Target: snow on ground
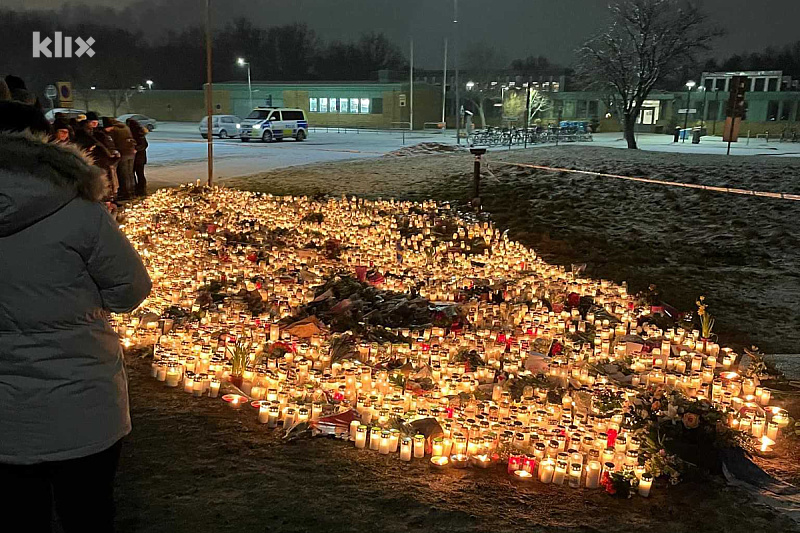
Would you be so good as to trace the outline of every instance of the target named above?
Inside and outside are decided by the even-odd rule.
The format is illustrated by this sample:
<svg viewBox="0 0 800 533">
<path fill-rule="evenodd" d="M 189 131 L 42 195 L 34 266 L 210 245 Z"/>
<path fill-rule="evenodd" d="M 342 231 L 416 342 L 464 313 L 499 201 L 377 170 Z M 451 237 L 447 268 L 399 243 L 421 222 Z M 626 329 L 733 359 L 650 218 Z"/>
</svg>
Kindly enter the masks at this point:
<svg viewBox="0 0 800 533">
<path fill-rule="evenodd" d="M 221 179 L 252 174 L 289 166 L 378 157 L 393 151 L 407 149 L 421 142 L 435 142 L 455 144 L 455 133 L 449 129 L 446 133 L 389 131 L 360 131 L 349 129 L 312 127 L 307 141 L 300 143 L 294 141 L 266 144 L 258 142 L 243 143 L 237 139 L 214 139 L 215 178 Z M 196 123 L 167 123 L 162 123 L 149 137 L 150 143 L 147 172 L 152 187 L 168 186 L 203 179 L 207 176 L 207 144 L 201 137 Z M 639 134 L 639 143 L 643 150 L 695 154 L 724 154 L 726 146 L 719 137 L 707 137 L 697 146 L 690 142 L 674 144 L 668 135 Z M 800 156 L 800 144 L 751 140 L 749 145 L 744 141 L 733 145 L 732 154 L 737 155 L 767 155 L 773 157 Z M 618 148 L 626 148 L 620 133 L 599 133 L 591 143 L 569 143 Z M 492 152 L 508 152 L 508 147 L 493 147 Z M 550 145 L 536 145 L 542 149 Z"/>
</svg>

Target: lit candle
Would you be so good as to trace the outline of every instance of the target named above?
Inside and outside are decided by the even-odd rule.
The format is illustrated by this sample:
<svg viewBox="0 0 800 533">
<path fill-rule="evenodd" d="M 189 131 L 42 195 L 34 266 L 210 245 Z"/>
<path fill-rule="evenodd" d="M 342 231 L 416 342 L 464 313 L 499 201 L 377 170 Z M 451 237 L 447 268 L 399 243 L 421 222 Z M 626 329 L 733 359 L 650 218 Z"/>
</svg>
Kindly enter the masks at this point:
<svg viewBox="0 0 800 533">
<path fill-rule="evenodd" d="M 650 492 L 653 480 L 653 476 L 648 473 L 644 473 L 641 477 L 638 487 L 638 494 L 643 497 L 649 497 Z"/>
<path fill-rule="evenodd" d="M 385 455 L 390 453 L 391 447 L 391 439 L 389 431 L 382 431 L 381 434 L 380 440 L 379 453 Z"/>
<path fill-rule="evenodd" d="M 219 394 L 221 383 L 218 379 L 212 379 L 209 390 L 209 396 L 212 398 L 217 398 Z"/>
<path fill-rule="evenodd" d="M 356 432 L 355 443 L 355 447 L 359 449 L 364 449 L 366 446 L 368 426 L 364 425 L 358 425 Z"/>
<path fill-rule="evenodd" d="M 444 441 L 443 437 L 438 437 L 433 440 L 432 449 L 432 455 L 436 456 L 440 456 L 444 454 Z"/>
<path fill-rule="evenodd" d="M 448 457 L 442 456 L 432 456 L 430 462 L 431 467 L 435 469 L 442 469 L 446 467 L 449 463 Z"/>
<path fill-rule="evenodd" d="M 353 420 L 350 424 L 349 429 L 349 440 L 351 441 L 355 441 L 356 439 L 357 431 L 358 427 L 362 424 L 357 420 Z"/>
<path fill-rule="evenodd" d="M 400 446 L 400 459 L 403 461 L 411 461 L 412 455 L 412 439 L 408 437 L 404 437 L 401 441 Z"/>
<path fill-rule="evenodd" d="M 264 424 L 269 422 L 269 411 L 270 405 L 266 402 L 262 401 L 259 405 L 258 420 L 259 422 Z"/>
<path fill-rule="evenodd" d="M 578 463 L 573 463 L 570 467 L 569 487 L 574 488 L 579 488 L 581 480 L 582 472 L 582 465 Z"/>
<path fill-rule="evenodd" d="M 517 470 L 513 472 L 514 477 L 519 480 L 524 481 L 530 481 L 533 477 L 533 475 L 529 472 L 525 470 Z"/>
<path fill-rule="evenodd" d="M 277 424 L 280 413 L 280 408 L 279 404 L 274 403 L 269 407 L 268 424 L 267 422 L 269 428 L 273 428 L 277 427 Z"/>
<path fill-rule="evenodd" d="M 562 460 L 558 460 L 557 459 L 552 481 L 554 484 L 561 485 L 563 484 L 567 475 L 567 462 Z"/>
<path fill-rule="evenodd" d="M 546 484 L 551 483 L 553 479 L 555 467 L 555 463 L 553 459 L 548 458 L 543 461 L 540 465 L 539 470 L 539 481 Z"/>
<path fill-rule="evenodd" d="M 424 457 L 425 453 L 425 438 L 423 434 L 418 434 L 413 437 L 414 443 L 414 450 L 413 450 L 415 458 L 420 458 Z"/>
<path fill-rule="evenodd" d="M 165 378 L 167 388 L 168 387 L 177 387 L 179 383 L 181 375 L 179 368 L 176 366 L 170 366 L 167 370 Z"/>
<path fill-rule="evenodd" d="M 372 427 L 370 431 L 369 449 L 375 451 L 380 451 L 381 427 Z"/>
<path fill-rule="evenodd" d="M 599 487 L 599 483 L 601 471 L 601 464 L 598 460 L 593 460 L 588 463 L 587 467 L 586 482 L 586 487 L 590 489 L 595 489 Z"/>
</svg>

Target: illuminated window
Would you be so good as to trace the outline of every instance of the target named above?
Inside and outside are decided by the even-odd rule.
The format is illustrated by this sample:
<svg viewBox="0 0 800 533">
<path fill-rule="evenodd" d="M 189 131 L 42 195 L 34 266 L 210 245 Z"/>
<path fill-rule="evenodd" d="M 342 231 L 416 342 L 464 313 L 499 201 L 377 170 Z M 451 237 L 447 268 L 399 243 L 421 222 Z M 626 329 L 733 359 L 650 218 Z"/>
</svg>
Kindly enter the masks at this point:
<svg viewBox="0 0 800 533">
<path fill-rule="evenodd" d="M 318 105 L 318 99 L 316 98 L 310 98 L 309 101 L 309 108 L 310 112 L 317 112 L 318 110 L 317 103 Z"/>
<path fill-rule="evenodd" d="M 350 98 L 350 112 L 353 113 L 358 113 L 359 111 L 359 99 L 357 98 Z"/>
<path fill-rule="evenodd" d="M 370 112 L 369 107 L 370 109 L 370 99 L 366 98 L 362 98 L 360 101 L 360 112 L 363 113 L 368 113 Z"/>
<path fill-rule="evenodd" d="M 337 112 L 338 109 L 337 104 L 337 99 L 335 98 L 329 98 L 329 112 L 333 113 Z"/>
<path fill-rule="evenodd" d="M 349 106 L 348 105 L 348 99 L 346 98 L 340 98 L 339 101 L 339 112 L 342 113 L 348 113 Z"/>
<path fill-rule="evenodd" d="M 319 112 L 324 113 L 328 112 L 328 99 L 326 98 L 319 98 Z"/>
</svg>

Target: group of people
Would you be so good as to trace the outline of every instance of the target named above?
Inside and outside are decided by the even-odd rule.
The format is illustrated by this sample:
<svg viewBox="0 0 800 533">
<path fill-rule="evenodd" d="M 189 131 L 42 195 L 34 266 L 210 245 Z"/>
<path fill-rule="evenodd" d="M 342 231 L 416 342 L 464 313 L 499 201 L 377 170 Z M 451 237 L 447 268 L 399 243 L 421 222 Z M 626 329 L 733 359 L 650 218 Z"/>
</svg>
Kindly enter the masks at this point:
<svg viewBox="0 0 800 533">
<path fill-rule="evenodd" d="M 145 196 L 147 192 L 147 182 L 145 174 L 148 143 L 146 137 L 148 130 L 134 119 L 129 118 L 124 123 L 112 117 L 100 117 L 95 111 L 90 111 L 83 115 L 68 117 L 62 113 L 55 113 L 54 121 L 51 127 L 43 116 L 35 121 L 38 129 L 49 134 L 52 142 L 64 144 L 71 143 L 83 150 L 93 160 L 95 165 L 104 171 L 108 189 L 107 201 L 122 201 L 141 196 Z M 5 80 L 0 80 L 0 101 L 14 101 L 31 107 L 25 113 L 42 112 L 34 94 L 27 90 L 23 80 L 15 76 L 6 76 Z"/>
<path fill-rule="evenodd" d="M 141 140 L 135 128 L 88 113 L 71 124 L 61 116 L 51 127 L 33 96 L 16 77 L 0 85 L 0 481 L 0 508 L 17 517 L 17 530 L 34 533 L 55 531 L 108 533 L 114 529 L 114 480 L 123 439 L 131 430 L 125 365 L 120 339 L 108 321 L 109 312 L 130 313 L 148 296 L 152 284 L 141 258 L 111 216 L 107 205 L 116 168 L 120 181 L 117 196 L 134 194 L 141 183 L 133 178 Z"/>
</svg>

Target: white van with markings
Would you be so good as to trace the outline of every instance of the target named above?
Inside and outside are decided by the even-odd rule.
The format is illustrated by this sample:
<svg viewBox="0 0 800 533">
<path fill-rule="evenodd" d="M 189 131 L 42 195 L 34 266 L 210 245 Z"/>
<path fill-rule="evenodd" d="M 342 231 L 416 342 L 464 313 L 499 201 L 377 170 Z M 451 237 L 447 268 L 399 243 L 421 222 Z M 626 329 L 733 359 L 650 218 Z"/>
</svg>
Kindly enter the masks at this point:
<svg viewBox="0 0 800 533">
<path fill-rule="evenodd" d="M 304 110 L 296 108 L 256 107 L 241 123 L 240 138 L 243 143 L 252 139 L 264 142 L 279 141 L 290 138 L 302 141 L 308 137 L 308 122 Z"/>
</svg>

